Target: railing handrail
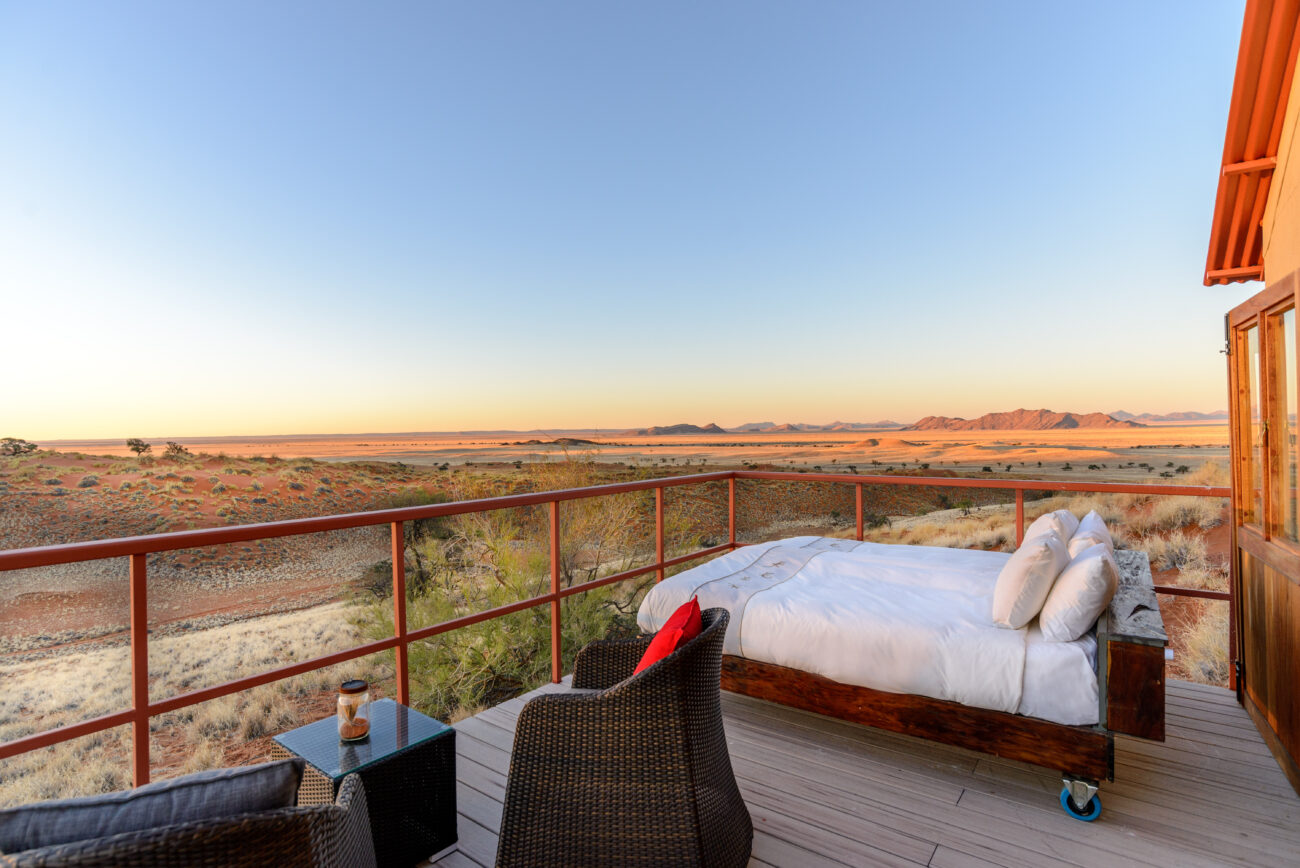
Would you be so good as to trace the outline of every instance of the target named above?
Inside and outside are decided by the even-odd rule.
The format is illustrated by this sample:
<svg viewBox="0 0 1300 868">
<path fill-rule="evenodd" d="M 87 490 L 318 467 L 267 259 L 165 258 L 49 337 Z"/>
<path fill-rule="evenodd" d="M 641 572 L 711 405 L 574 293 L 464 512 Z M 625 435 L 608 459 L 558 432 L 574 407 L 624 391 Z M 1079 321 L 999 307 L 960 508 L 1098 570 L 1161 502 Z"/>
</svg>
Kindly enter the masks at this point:
<svg viewBox="0 0 1300 868">
<path fill-rule="evenodd" d="M 739 470 L 730 472 L 738 479 L 816 481 L 870 484 L 899 484 L 938 487 L 1006 489 L 1025 491 L 1061 491 L 1166 495 L 1182 495 L 1204 497 L 1231 497 L 1230 487 L 1168 484 L 1138 483 L 1075 482 L 1061 480 L 1027 479 L 1018 478 L 927 477 L 896 474 L 876 475 Z"/>
<path fill-rule="evenodd" d="M 1070 482 L 1061 480 L 877 475 L 736 470 L 686 475 L 459 501 L 239 525 L 178 531 L 5 550 L 0 550 L 0 572 L 19 569 L 316 533 L 528 506 L 731 479 L 927 486 L 931 487 L 984 488 L 1025 491 L 1061 491 L 1214 497 L 1230 497 L 1230 487 L 1136 483 Z"/>
<path fill-rule="evenodd" d="M 549 503 L 730 479 L 732 471 L 716 472 L 512 495 L 267 522 L 141 535 L 103 540 L 94 540 L 0 551 L 0 571 L 126 556 L 381 525 L 502 509 L 542 505 Z"/>
<path fill-rule="evenodd" d="M 551 607 L 552 679 L 560 680 L 560 603 L 565 597 L 653 572 L 662 580 L 666 568 L 740 547 L 736 537 L 736 482 L 741 479 L 855 484 L 858 540 L 864 539 L 863 496 L 865 485 L 912 485 L 937 487 L 1015 489 L 1016 539 L 1019 544 L 1024 530 L 1024 495 L 1026 491 L 1062 491 L 1212 497 L 1230 497 L 1228 487 L 1054 481 L 1044 479 L 947 477 L 732 470 L 389 509 L 0 551 L 0 572 L 115 557 L 130 558 L 130 632 L 132 704 L 130 708 L 0 743 L 0 760 L 128 723 L 133 726 L 133 779 L 137 785 L 148 782 L 150 773 L 149 718 L 289 677 L 391 649 L 396 652 L 398 702 L 408 702 L 407 650 L 410 643 L 548 603 Z M 148 653 L 147 557 L 150 553 L 388 524 L 393 555 L 394 636 L 159 700 L 149 697 Z M 409 631 L 405 615 L 405 570 L 396 568 L 404 553 L 403 523 L 408 521 L 549 504 L 550 592 Z M 655 491 L 655 563 L 566 587 L 559 585 L 560 502 L 638 491 Z M 664 547 L 664 489 L 718 481 L 727 481 L 728 542 L 668 559 Z M 1159 592 L 1232 600 L 1231 593 L 1156 586 Z"/>
</svg>

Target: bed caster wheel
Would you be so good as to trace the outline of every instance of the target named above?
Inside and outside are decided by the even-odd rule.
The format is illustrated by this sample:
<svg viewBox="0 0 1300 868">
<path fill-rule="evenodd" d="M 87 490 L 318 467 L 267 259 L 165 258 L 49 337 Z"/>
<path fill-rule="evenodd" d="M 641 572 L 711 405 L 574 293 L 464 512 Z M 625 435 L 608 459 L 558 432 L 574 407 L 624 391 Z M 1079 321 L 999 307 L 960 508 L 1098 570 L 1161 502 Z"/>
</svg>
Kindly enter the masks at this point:
<svg viewBox="0 0 1300 868">
<path fill-rule="evenodd" d="M 1060 804 L 1067 815 L 1077 820 L 1091 822 L 1097 819 L 1101 813 L 1102 807 L 1099 795 L 1094 794 L 1088 800 L 1082 809 L 1077 808 L 1070 792 L 1070 787 L 1066 786 L 1062 790 L 1060 796 Z"/>
</svg>

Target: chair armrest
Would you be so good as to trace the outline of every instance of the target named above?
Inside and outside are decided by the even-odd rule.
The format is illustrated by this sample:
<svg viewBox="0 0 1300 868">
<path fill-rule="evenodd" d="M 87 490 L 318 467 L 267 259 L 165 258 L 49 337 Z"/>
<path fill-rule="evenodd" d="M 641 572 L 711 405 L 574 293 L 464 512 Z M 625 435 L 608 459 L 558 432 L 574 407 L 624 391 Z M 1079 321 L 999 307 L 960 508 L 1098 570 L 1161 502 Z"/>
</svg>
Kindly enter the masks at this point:
<svg viewBox="0 0 1300 868">
<path fill-rule="evenodd" d="M 648 635 L 629 639 L 601 640 L 590 643 L 580 650 L 575 660 L 572 687 L 580 689 L 606 689 L 630 677 L 653 637 Z"/>
<path fill-rule="evenodd" d="M 334 805 L 343 810 L 344 814 L 337 827 L 335 839 L 326 858 L 333 858 L 332 864 L 345 868 L 377 868 L 368 807 L 364 786 L 360 776 L 354 773 L 344 778 Z"/>
</svg>

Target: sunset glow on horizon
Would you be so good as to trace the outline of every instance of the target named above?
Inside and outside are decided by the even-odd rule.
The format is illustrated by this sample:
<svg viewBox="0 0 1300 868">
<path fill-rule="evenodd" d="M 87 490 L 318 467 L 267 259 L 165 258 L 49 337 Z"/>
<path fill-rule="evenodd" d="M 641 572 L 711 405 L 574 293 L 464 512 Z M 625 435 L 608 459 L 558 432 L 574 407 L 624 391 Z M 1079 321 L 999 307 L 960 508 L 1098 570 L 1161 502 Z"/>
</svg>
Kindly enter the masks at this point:
<svg viewBox="0 0 1300 868">
<path fill-rule="evenodd" d="M 348 4 L 25 4 L 0 0 L 0 183 L 0 362 L 7 371 L 0 434 L 29 440 L 478 430 L 619 429 L 683 423 L 911 421 L 930 414 L 970 417 L 1024 407 L 1077 412 L 1217 410 L 1227 406 L 1222 315 L 1259 286 L 1203 287 L 1201 281 L 1243 3 L 907 5 L 738 3 L 389 4 L 380 10 Z"/>
</svg>

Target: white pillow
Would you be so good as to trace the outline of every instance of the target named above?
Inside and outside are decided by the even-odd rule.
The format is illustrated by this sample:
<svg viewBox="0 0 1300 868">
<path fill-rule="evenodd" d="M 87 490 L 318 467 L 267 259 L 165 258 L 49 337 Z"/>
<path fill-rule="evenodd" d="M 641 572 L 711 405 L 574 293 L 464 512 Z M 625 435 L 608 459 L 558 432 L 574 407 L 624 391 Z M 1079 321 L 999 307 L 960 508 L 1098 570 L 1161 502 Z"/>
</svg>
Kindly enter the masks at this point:
<svg viewBox="0 0 1300 868">
<path fill-rule="evenodd" d="M 1095 510 L 1090 510 L 1080 521 L 1075 533 L 1097 533 L 1109 536 L 1109 531 L 1105 521 Z"/>
<path fill-rule="evenodd" d="M 1104 543 L 1097 543 L 1084 550 L 1066 566 L 1052 587 L 1039 617 L 1040 628 L 1045 639 L 1060 642 L 1073 641 L 1086 633 L 1109 604 L 1118 587 L 1118 566 Z"/>
<path fill-rule="evenodd" d="M 1114 554 L 1114 542 L 1105 522 L 1096 511 L 1092 510 L 1079 522 L 1078 527 L 1074 533 L 1074 537 L 1093 536 L 1104 542 L 1111 553 Z M 1073 536 L 1069 540 L 1073 543 Z"/>
<path fill-rule="evenodd" d="M 1082 552 L 1094 545 L 1100 544 L 1105 546 L 1113 557 L 1113 542 L 1108 536 L 1104 537 L 1094 532 L 1085 533 L 1081 531 L 1070 538 L 1067 544 L 1067 551 L 1072 560 Z"/>
<path fill-rule="evenodd" d="M 1079 521 L 1069 510 L 1061 509 L 1040 516 L 1032 522 L 1026 530 L 1023 538 L 1027 540 L 1050 530 L 1055 532 L 1063 542 L 1069 540 L 1079 527 Z"/>
<path fill-rule="evenodd" d="M 1000 626 L 1016 629 L 1024 627 L 1041 609 L 1058 575 L 1069 561 L 1065 544 L 1055 532 L 1049 532 L 1027 539 L 1008 560 L 1000 573 L 994 590 L 992 616 L 994 623 Z"/>
</svg>

